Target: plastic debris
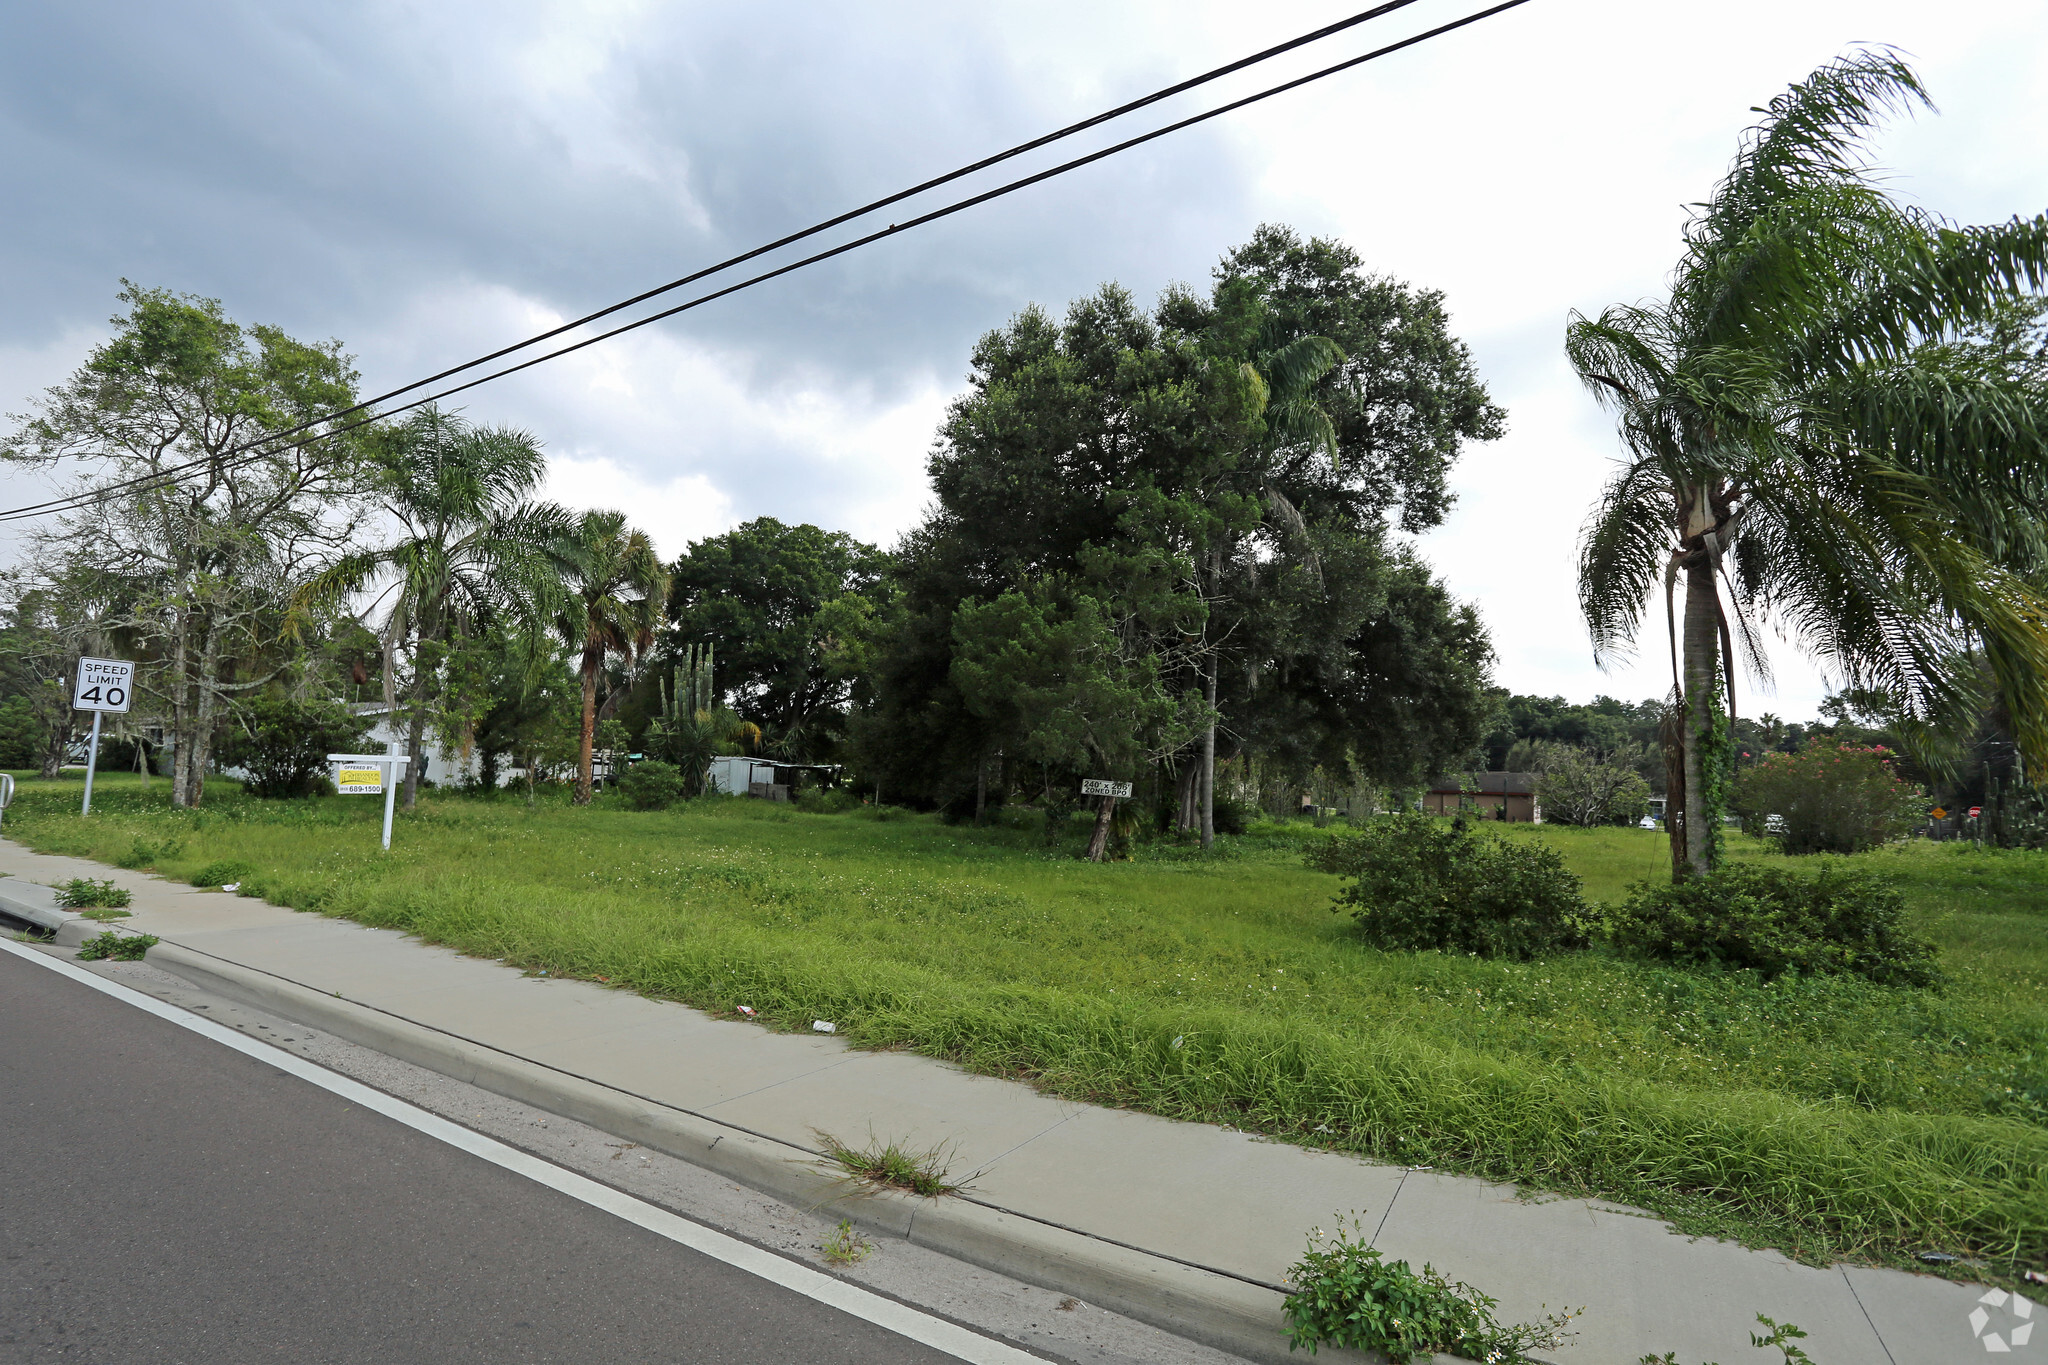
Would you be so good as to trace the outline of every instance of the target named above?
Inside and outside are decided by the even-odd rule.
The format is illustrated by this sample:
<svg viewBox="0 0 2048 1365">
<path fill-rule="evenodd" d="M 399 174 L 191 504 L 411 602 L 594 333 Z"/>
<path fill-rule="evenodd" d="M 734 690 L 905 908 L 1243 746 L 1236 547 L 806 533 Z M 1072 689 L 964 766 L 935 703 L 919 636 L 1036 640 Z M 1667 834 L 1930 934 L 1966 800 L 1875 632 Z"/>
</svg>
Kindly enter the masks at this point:
<svg viewBox="0 0 2048 1365">
<path fill-rule="evenodd" d="M 2023 1280 L 2028 1283 L 2040 1285 L 2048 1285 L 2048 1276 L 2037 1270 L 2028 1270 L 2023 1273 Z"/>
<path fill-rule="evenodd" d="M 239 881 L 234 883 L 224 884 L 219 888 L 224 892 L 234 892 L 239 890 L 240 885 Z"/>
<path fill-rule="evenodd" d="M 836 1033 L 836 1024 L 830 1021 L 814 1020 L 812 1026 L 814 1031 L 827 1034 Z"/>
<path fill-rule="evenodd" d="M 1918 1254 L 1917 1259 L 1924 1263 L 1933 1264 L 1946 1264 L 1955 1262 L 1960 1258 L 1954 1254 L 1937 1251 L 1924 1251 Z"/>
<path fill-rule="evenodd" d="M 1328 1125 L 1319 1123 L 1313 1131 L 1319 1133 L 1327 1134 L 1334 1131 Z"/>
<path fill-rule="evenodd" d="M 740 1005 L 736 1007 L 740 1013 L 750 1018 L 756 1017 L 757 1012 L 753 1007 L 745 1005 Z"/>
<path fill-rule="evenodd" d="M 1172 1049 L 1177 1050 L 1182 1048 L 1184 1041 L 1184 1036 L 1176 1036 L 1172 1041 L 1170 1045 Z"/>
</svg>

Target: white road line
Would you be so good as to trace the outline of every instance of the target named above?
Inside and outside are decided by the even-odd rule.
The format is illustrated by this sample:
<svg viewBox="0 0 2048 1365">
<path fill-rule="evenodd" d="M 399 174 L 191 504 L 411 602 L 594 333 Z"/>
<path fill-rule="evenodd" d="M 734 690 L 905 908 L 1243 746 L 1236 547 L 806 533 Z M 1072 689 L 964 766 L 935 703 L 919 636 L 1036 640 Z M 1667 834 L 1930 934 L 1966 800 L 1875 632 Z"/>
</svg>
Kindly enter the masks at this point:
<svg viewBox="0 0 2048 1365">
<path fill-rule="evenodd" d="M 258 1060 L 425 1134 L 724 1263 L 973 1365 L 1044 1365 L 1044 1358 L 1001 1343 L 691 1221 L 471 1130 L 275 1047 L 48 955 L 0 938 L 1 949 Z"/>
</svg>

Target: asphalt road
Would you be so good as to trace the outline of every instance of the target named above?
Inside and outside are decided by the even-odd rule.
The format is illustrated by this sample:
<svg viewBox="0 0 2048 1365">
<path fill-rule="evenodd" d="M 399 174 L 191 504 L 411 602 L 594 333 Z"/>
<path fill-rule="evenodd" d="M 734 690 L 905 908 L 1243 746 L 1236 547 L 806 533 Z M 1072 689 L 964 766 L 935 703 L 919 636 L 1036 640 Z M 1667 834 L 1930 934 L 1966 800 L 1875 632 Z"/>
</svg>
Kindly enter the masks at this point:
<svg viewBox="0 0 2048 1365">
<path fill-rule="evenodd" d="M 779 1362 L 914 1365 L 953 1359 L 664 1239 L 26 961 L 0 953 L 0 1362 L 171 1362 L 212 1365 L 240 1362 Z"/>
</svg>

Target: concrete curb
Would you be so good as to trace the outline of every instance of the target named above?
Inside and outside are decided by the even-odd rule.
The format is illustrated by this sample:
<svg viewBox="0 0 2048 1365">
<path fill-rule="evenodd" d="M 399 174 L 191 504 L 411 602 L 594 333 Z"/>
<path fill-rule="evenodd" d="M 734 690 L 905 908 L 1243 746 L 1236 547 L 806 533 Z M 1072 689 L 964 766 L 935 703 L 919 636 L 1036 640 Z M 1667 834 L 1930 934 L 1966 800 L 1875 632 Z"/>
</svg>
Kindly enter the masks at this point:
<svg viewBox="0 0 2048 1365">
<path fill-rule="evenodd" d="M 166 941 L 148 951 L 148 962 L 206 990 L 567 1118 L 574 1119 L 718 1173 L 778 1199 L 847 1218 L 866 1229 L 904 1239 L 992 1271 L 1078 1298 L 1185 1337 L 1264 1363 L 1289 1361 L 1279 1290 L 1119 1244 L 969 1198 L 927 1199 L 891 1191 L 857 1191 L 822 1171 L 816 1153 L 614 1089 L 295 982 Z M 1327 1358 L 1344 1363 L 1378 1359 L 1350 1351 L 1328 1351 Z"/>
<path fill-rule="evenodd" d="M 59 908 L 56 904 L 56 891 L 50 887 L 13 878 L 0 880 L 0 918 L 15 921 L 52 935 L 59 946 L 76 947 L 87 938 L 116 927 L 116 922 L 91 920 L 77 912 Z"/>
</svg>

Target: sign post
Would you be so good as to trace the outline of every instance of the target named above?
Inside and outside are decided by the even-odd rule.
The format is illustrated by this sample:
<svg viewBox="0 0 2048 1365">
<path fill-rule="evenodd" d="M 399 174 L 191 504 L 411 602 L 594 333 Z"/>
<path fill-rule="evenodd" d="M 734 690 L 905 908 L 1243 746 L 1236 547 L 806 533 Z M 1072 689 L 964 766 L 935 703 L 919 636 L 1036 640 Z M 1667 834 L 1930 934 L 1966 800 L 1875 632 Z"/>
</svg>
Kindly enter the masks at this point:
<svg viewBox="0 0 2048 1365">
<path fill-rule="evenodd" d="M 1113 810 L 1117 800 L 1130 797 L 1132 790 L 1132 783 L 1097 779 L 1084 779 L 1081 783 L 1082 795 L 1101 798 L 1096 821 L 1088 847 L 1087 858 L 1094 862 L 1102 861 L 1106 850 L 1111 827 Z"/>
<path fill-rule="evenodd" d="M 397 744 L 393 743 L 388 753 L 371 755 L 351 754 L 328 754 L 327 761 L 337 765 L 335 784 L 339 794 L 381 794 L 385 797 L 382 828 L 382 847 L 388 851 L 391 839 L 395 796 L 401 777 L 409 761 L 409 755 L 396 753 Z"/>
<path fill-rule="evenodd" d="M 132 704 L 134 662 L 84 657 L 79 660 L 75 682 L 73 706 L 75 710 L 91 710 L 94 716 L 89 748 L 82 814 L 89 815 L 96 768 L 97 749 L 104 713 L 128 713 Z"/>
</svg>

